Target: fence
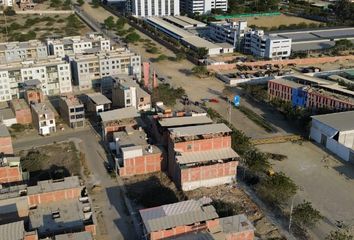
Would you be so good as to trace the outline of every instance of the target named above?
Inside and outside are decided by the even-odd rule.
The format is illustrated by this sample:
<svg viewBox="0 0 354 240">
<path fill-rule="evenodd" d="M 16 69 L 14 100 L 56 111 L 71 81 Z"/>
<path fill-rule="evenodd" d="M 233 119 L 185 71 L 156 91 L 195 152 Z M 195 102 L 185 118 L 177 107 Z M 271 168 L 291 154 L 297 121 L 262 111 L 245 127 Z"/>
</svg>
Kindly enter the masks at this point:
<svg viewBox="0 0 354 240">
<path fill-rule="evenodd" d="M 228 18 L 237 18 L 254 17 L 271 16 L 278 16 L 282 14 L 279 12 L 266 12 L 264 13 L 257 13 L 241 14 L 223 15 L 218 15 L 214 17 L 214 18 L 218 20 L 222 20 Z"/>
</svg>

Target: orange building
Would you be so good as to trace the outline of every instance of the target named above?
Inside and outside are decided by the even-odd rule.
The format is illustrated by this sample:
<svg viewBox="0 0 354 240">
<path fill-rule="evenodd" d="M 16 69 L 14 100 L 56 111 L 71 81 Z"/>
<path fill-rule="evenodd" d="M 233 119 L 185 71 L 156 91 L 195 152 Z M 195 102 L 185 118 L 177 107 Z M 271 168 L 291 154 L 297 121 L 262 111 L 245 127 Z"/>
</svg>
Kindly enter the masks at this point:
<svg viewBox="0 0 354 240">
<path fill-rule="evenodd" d="M 29 104 L 40 103 L 44 102 L 44 98 L 43 91 L 41 89 L 37 88 L 28 88 L 24 93 L 24 97 L 27 103 Z"/>
<path fill-rule="evenodd" d="M 17 123 L 22 124 L 31 124 L 32 122 L 32 118 L 31 111 L 29 106 L 25 101 L 24 99 L 14 99 L 10 101 L 10 106 L 13 111 L 14 112 L 16 117 Z"/>
<path fill-rule="evenodd" d="M 8 154 L 12 154 L 14 153 L 13 149 L 11 136 L 7 128 L 4 124 L 0 124 L 0 153 Z"/>
<path fill-rule="evenodd" d="M 0 184 L 13 183 L 17 183 L 22 182 L 23 179 L 21 166 L 20 163 L 20 157 L 7 157 L 3 156 L 1 157 L 0 158 Z"/>
</svg>

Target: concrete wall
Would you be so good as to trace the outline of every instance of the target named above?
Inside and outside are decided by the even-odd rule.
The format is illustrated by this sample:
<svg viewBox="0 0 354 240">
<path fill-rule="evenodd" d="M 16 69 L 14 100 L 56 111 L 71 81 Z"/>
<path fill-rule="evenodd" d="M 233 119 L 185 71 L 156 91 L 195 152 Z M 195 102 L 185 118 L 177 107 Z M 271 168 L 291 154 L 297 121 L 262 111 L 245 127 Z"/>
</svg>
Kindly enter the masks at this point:
<svg viewBox="0 0 354 240">
<path fill-rule="evenodd" d="M 27 109 L 23 109 L 16 111 L 15 112 L 17 123 L 24 124 L 31 124 L 32 122 L 32 117 L 30 108 L 25 108 Z"/>
<path fill-rule="evenodd" d="M 340 132 L 338 142 L 349 148 L 353 148 L 354 150 L 354 130 L 350 131 Z M 353 120 L 354 122 L 354 119 Z"/>
<path fill-rule="evenodd" d="M 19 168 L 20 167 L 12 167 L 7 166 L 3 167 L 0 167 L 0 184 L 7 183 L 14 183 L 22 181 L 22 173 Z"/>
<path fill-rule="evenodd" d="M 164 169 L 163 162 L 163 154 L 161 153 L 154 153 L 156 154 L 151 154 L 137 157 L 124 160 L 124 167 L 119 167 L 118 171 L 120 176 L 129 176 L 154 172 L 158 172 L 163 170 Z"/>
<path fill-rule="evenodd" d="M 12 154 L 14 153 L 13 149 L 11 136 L 7 136 L 9 137 L 0 137 L 0 153 L 2 152 L 6 154 Z"/>
<path fill-rule="evenodd" d="M 63 200 L 80 198 L 82 189 L 81 187 L 76 187 L 78 188 L 67 189 L 50 192 L 44 193 L 40 193 L 28 196 L 28 204 L 29 206 L 36 205 L 44 203 L 58 202 Z"/>
</svg>

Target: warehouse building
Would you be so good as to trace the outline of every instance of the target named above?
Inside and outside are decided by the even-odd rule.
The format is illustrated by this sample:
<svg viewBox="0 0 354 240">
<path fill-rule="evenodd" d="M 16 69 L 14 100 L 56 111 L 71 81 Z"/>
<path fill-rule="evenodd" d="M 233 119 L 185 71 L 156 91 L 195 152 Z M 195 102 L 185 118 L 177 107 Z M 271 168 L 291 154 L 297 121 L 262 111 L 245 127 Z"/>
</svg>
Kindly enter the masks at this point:
<svg viewBox="0 0 354 240">
<path fill-rule="evenodd" d="M 350 111 L 346 112 L 336 113 L 322 115 L 312 116 L 312 123 L 310 133 L 310 137 L 315 141 L 345 161 L 349 162 L 354 163 L 354 111 Z"/>
</svg>

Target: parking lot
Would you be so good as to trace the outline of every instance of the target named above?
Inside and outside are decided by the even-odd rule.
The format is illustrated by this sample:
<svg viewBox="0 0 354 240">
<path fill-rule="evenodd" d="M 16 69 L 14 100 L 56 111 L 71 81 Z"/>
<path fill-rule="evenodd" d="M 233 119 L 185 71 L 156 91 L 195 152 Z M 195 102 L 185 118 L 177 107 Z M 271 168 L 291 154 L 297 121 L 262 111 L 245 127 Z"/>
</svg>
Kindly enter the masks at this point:
<svg viewBox="0 0 354 240">
<path fill-rule="evenodd" d="M 352 228 L 354 223 L 354 210 L 353 206 L 354 198 L 354 166 L 342 162 L 311 142 L 306 141 L 301 144 L 289 142 L 285 143 L 269 144 L 256 146 L 262 151 L 286 155 L 288 158 L 282 161 L 272 161 L 274 170 L 283 172 L 295 181 L 300 188 L 294 200 L 295 204 L 300 202 L 304 199 L 312 202 L 314 207 L 319 210 L 325 218 L 313 231 L 318 238 L 313 239 L 324 239 L 330 230 L 334 229 L 338 221 L 342 221 Z"/>
</svg>

